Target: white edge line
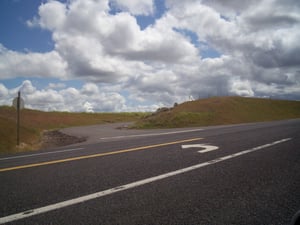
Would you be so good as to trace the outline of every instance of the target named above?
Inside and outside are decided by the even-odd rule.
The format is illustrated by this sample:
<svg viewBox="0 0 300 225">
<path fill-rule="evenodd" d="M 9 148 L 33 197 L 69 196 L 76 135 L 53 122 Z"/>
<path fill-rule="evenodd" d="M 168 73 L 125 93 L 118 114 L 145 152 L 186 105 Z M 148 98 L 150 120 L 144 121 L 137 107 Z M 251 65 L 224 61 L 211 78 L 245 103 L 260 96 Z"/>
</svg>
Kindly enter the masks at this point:
<svg viewBox="0 0 300 225">
<path fill-rule="evenodd" d="M 206 166 L 211 165 L 234 158 L 247 154 L 266 148 L 291 140 L 291 138 L 288 138 L 273 142 L 269 144 L 262 145 L 257 147 L 240 152 L 225 156 L 221 157 L 202 163 L 181 169 L 149 178 L 134 182 L 124 185 L 102 191 L 95 193 L 76 198 L 61 202 L 42 207 L 35 209 L 28 210 L 23 212 L 14 214 L 0 218 L 0 224 L 2 224 L 22 219 L 36 215 L 59 209 L 80 203 L 102 197 L 133 188 L 137 187 L 157 181 L 162 180 L 166 178 L 171 177 L 201 168 Z"/>
<path fill-rule="evenodd" d="M 48 152 L 39 153 L 26 155 L 15 156 L 3 158 L 0 158 L 0 161 L 8 160 L 13 159 L 24 158 L 38 156 L 43 155 L 47 155 L 51 154 L 60 153 L 72 151 L 76 151 L 84 149 L 85 148 L 75 148 L 71 149 L 68 149 L 56 151 Z"/>
<path fill-rule="evenodd" d="M 154 133 L 144 134 L 130 135 L 120 136 L 106 137 L 100 138 L 100 140 L 115 139 L 127 138 L 134 137 L 141 137 L 150 136 L 167 135 L 172 134 L 185 133 L 199 131 L 203 131 L 203 129 L 194 129 L 192 130 L 175 131 L 170 132 Z"/>
</svg>

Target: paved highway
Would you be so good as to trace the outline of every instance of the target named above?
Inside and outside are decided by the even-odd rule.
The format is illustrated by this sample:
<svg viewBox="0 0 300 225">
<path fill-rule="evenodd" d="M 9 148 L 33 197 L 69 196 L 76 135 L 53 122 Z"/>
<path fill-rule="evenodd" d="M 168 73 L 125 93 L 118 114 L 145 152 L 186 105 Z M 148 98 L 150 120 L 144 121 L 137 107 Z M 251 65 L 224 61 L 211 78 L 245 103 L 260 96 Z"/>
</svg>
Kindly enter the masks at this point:
<svg viewBox="0 0 300 225">
<path fill-rule="evenodd" d="M 300 208 L 300 119 L 275 122 L 201 128 L 151 131 L 146 133 L 125 135 L 99 139 L 98 143 L 79 145 L 22 154 L 0 156 L 0 224 L 173 224 L 290 224 L 293 216 Z"/>
</svg>

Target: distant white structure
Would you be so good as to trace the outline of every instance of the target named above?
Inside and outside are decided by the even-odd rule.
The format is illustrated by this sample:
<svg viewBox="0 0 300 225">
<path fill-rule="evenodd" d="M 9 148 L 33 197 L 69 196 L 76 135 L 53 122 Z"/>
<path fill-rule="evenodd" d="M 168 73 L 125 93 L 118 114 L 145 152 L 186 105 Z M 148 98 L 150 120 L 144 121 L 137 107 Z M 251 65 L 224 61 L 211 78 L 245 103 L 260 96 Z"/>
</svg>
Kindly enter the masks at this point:
<svg viewBox="0 0 300 225">
<path fill-rule="evenodd" d="M 194 101 L 195 100 L 191 94 L 189 97 L 189 101 Z"/>
<path fill-rule="evenodd" d="M 94 112 L 92 104 L 87 101 L 83 106 L 85 110 L 85 112 L 90 113 L 94 113 Z"/>
</svg>

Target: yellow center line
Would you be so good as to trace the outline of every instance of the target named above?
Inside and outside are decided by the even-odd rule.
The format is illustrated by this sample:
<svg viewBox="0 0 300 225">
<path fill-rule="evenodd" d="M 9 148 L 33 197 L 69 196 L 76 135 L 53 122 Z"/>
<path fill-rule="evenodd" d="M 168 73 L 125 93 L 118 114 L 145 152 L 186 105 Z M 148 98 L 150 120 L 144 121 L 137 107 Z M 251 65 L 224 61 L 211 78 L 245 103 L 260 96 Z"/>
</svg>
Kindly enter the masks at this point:
<svg viewBox="0 0 300 225">
<path fill-rule="evenodd" d="M 41 166 L 49 165 L 67 162 L 75 161 L 85 159 L 100 157 L 130 152 L 143 150 L 152 148 L 165 146 L 195 141 L 203 139 L 204 138 L 192 138 L 194 139 L 189 139 L 171 142 L 159 144 L 144 146 L 127 149 L 110 152 L 94 154 L 90 155 L 75 157 L 57 160 L 30 164 L 18 166 L 5 168 L 0 169 L 0 173 L 1 172 L 16 170 Z"/>
</svg>

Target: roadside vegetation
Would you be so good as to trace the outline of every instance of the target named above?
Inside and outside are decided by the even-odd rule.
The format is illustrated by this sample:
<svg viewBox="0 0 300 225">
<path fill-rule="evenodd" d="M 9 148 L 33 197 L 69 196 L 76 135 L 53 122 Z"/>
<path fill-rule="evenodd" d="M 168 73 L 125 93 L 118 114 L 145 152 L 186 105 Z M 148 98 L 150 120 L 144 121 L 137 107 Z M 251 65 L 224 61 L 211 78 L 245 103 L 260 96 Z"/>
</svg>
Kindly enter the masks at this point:
<svg viewBox="0 0 300 225">
<path fill-rule="evenodd" d="M 16 147 L 16 119 L 17 111 L 12 107 L 4 106 L 0 106 L 0 153 L 16 152 L 21 151 L 25 151 L 37 149 L 41 146 L 42 133 L 45 131 L 58 129 L 75 126 L 82 126 L 108 123 L 123 122 L 128 122 L 135 121 L 146 115 L 146 113 L 79 113 L 57 112 L 47 112 L 25 109 L 21 110 L 20 117 L 21 124 L 20 129 L 20 146 Z"/>
<path fill-rule="evenodd" d="M 255 98 L 233 97 L 213 97 L 211 98 L 198 100 L 194 101 L 186 102 L 182 104 L 175 104 L 173 108 L 167 108 L 161 109 L 154 113 L 140 120 L 136 123 L 135 127 L 140 128 L 167 128 L 184 127 L 203 126 L 220 125 L 268 121 L 288 119 L 296 118 L 300 118 L 300 101 L 291 101 Z"/>
<path fill-rule="evenodd" d="M 43 132 L 69 127 L 121 122 L 135 122 L 134 128 L 140 128 L 144 129 L 151 128 L 165 128 L 205 126 L 257 122 L 279 120 L 296 118 L 300 118 L 300 101 L 290 101 L 254 98 L 232 97 L 214 97 L 212 98 L 186 102 L 181 104 L 174 104 L 174 107 L 158 109 L 155 113 L 81 113 L 55 112 L 47 112 L 25 109 L 21 110 L 20 147 L 16 147 L 16 110 L 12 107 L 0 106 L 0 153 L 4 153 L 34 150 L 41 148 Z"/>
</svg>

